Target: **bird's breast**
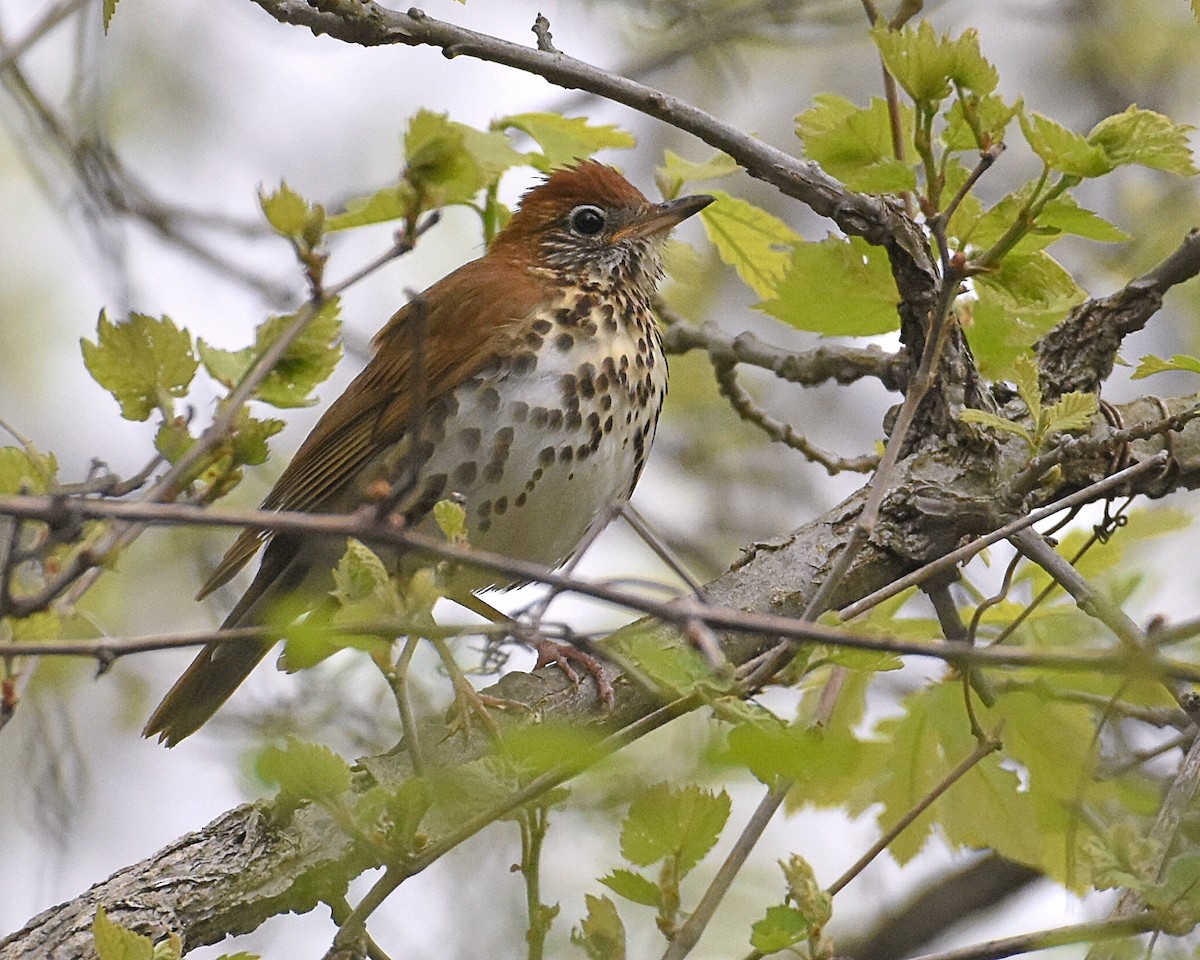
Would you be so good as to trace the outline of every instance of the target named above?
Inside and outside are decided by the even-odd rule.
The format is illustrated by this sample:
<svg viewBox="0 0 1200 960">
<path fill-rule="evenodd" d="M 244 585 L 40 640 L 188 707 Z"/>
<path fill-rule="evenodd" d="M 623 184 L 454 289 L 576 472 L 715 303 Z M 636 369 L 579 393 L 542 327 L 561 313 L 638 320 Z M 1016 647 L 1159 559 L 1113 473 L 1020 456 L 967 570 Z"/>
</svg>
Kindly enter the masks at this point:
<svg viewBox="0 0 1200 960">
<path fill-rule="evenodd" d="M 489 358 L 480 371 L 430 407 L 423 437 L 418 514 L 442 498 L 459 497 L 467 510 L 468 539 L 471 545 L 551 567 L 567 558 L 600 515 L 630 496 L 649 452 L 667 386 L 667 372 L 658 332 L 648 305 L 586 290 L 563 294 L 527 319 L 508 350 Z"/>
</svg>

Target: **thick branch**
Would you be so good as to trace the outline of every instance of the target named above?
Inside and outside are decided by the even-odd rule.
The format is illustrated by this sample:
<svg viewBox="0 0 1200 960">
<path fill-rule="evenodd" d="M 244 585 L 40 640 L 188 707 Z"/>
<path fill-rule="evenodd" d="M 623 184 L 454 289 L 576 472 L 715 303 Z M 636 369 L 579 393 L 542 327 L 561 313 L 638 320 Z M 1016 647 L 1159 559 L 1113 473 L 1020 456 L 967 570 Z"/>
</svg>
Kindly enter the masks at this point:
<svg viewBox="0 0 1200 960">
<path fill-rule="evenodd" d="M 1200 274 L 1200 230 L 1192 230 L 1177 250 L 1147 273 L 1133 280 L 1108 297 L 1092 299 L 1075 308 L 1066 318 L 1036 345 L 1042 387 L 1047 403 L 1070 391 L 1095 392 L 1111 373 L 1116 356 L 1125 337 L 1141 329 L 1159 309 L 1167 290 Z"/>
<path fill-rule="evenodd" d="M 240 807 L 149 859 L 120 872 L 76 900 L 44 912 L 0 944 L 0 960 L 92 957 L 88 929 L 97 903 L 104 903 L 116 920 L 149 932 L 179 931 L 190 948 L 252 927 L 278 912 L 311 909 L 320 899 L 334 894 L 377 857 L 348 841 L 320 808 L 303 806 L 289 822 L 271 822 L 271 804 Z M 1018 516 L 1031 505 L 1005 507 L 997 492 L 1020 473 L 1027 459 L 1016 449 L 989 465 L 980 458 L 963 459 L 950 445 L 905 460 L 874 535 L 836 589 L 832 602 L 844 606 L 927 560 L 953 549 L 963 538 L 991 530 Z M 710 602 L 755 613 L 797 614 L 833 565 L 862 498 L 857 494 L 823 517 L 778 540 L 754 545 L 734 568 L 707 587 Z M 534 674 L 510 674 L 488 692 L 531 704 L 530 718 L 589 724 L 596 729 L 646 731 L 695 704 L 681 704 L 663 712 L 661 703 L 639 686 L 617 679 L 615 708 L 607 713 L 600 705 L 591 684 L 573 688 L 555 669 Z M 432 717 L 424 740 L 430 764 L 451 769 L 472 760 L 485 748 L 481 737 L 468 744 L 444 737 L 444 719 Z M 1200 487 L 1200 424 L 1194 422 L 1172 438 L 1176 469 L 1168 476 L 1176 487 Z M 1108 469 L 1108 457 L 1065 464 L 1060 487 L 1037 491 L 1040 503 L 1099 479 Z M 730 663 L 744 664 L 773 643 L 772 637 L 730 631 L 721 638 Z M 358 789 L 376 780 L 396 785 L 408 776 L 404 756 L 370 760 Z M 1122 409 L 1126 423 L 1157 420 L 1162 414 L 1158 403 L 1146 398 Z M 1130 455 L 1134 462 L 1152 456 L 1165 447 L 1158 437 L 1132 444 Z M 1153 471 L 1128 492 L 1162 496 L 1168 489 Z M 1191 400 L 1168 401 L 1168 408 L 1184 409 Z M 196 864 L 212 864 L 199 875 Z M 505 722 L 524 723 L 523 716 Z"/>
</svg>

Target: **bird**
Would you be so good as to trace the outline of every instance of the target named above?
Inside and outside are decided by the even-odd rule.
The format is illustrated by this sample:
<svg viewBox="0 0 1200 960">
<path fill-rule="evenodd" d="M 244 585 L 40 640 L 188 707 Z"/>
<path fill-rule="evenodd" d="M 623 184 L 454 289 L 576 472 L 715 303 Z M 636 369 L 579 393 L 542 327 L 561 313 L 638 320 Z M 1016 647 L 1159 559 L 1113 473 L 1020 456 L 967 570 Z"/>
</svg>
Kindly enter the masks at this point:
<svg viewBox="0 0 1200 960">
<path fill-rule="evenodd" d="M 399 506 L 409 528 L 435 530 L 431 514 L 437 501 L 453 497 L 465 507 L 468 544 L 554 569 L 568 559 L 588 533 L 630 497 L 646 462 L 667 388 L 667 364 L 651 300 L 663 275 L 662 254 L 670 230 L 715 200 L 700 194 L 652 203 L 613 166 L 584 159 L 552 171 L 522 196 L 515 212 L 481 257 L 463 265 L 409 301 L 376 334 L 364 369 L 325 411 L 263 501 L 263 510 L 351 513 L 407 470 L 410 492 Z M 230 581 L 265 546 L 258 572 L 221 627 L 263 625 L 273 605 L 286 596 L 327 597 L 343 543 L 246 527 L 197 595 L 200 600 Z M 172 747 L 205 724 L 275 644 L 269 640 L 206 644 L 149 718 L 142 733 Z M 511 586 L 477 570 L 455 584 L 448 595 L 469 597 L 481 589 Z"/>
</svg>

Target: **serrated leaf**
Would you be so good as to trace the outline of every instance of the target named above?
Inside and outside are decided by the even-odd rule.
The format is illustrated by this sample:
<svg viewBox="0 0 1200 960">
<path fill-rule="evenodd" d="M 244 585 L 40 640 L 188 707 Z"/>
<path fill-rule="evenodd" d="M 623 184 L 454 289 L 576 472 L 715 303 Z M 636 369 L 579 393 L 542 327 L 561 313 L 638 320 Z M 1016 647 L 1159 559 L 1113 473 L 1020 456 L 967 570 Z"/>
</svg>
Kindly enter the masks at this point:
<svg viewBox="0 0 1200 960">
<path fill-rule="evenodd" d="M 166 937 L 155 943 L 152 956 L 153 960 L 181 960 L 183 949 L 182 938 L 177 934 L 172 932 Z M 258 960 L 252 956 L 249 960 Z M 244 957 L 250 957 L 247 953 Z M 232 959 L 237 960 L 236 956 Z"/>
<path fill-rule="evenodd" d="M 974 323 L 966 325 L 966 333 L 981 370 L 988 378 L 999 379 L 1010 377 L 1014 360 L 1064 317 L 1069 310 L 1084 300 L 1086 295 L 1076 284 L 1073 277 L 1045 252 L 1036 251 L 1029 253 L 1013 253 L 1005 257 L 997 268 L 975 278 L 978 299 L 972 304 Z"/>
<path fill-rule="evenodd" d="M 887 102 L 875 97 L 868 108 L 860 108 L 844 98 L 829 93 L 816 96 L 814 106 L 796 118 L 796 133 L 803 143 L 807 157 L 852 189 L 867 192 L 888 193 L 916 189 L 916 175 L 912 165 L 896 159 Z M 912 139 L 913 110 L 901 104 L 900 113 L 903 140 L 907 143 Z"/>
<path fill-rule="evenodd" d="M 0 494 L 44 494 L 52 488 L 58 471 L 58 465 L 55 457 L 51 454 L 42 454 L 31 446 L 25 447 L 0 447 Z"/>
<path fill-rule="evenodd" d="M 791 249 L 801 239 L 782 220 L 741 199 L 718 190 L 711 190 L 716 200 L 698 214 L 709 238 L 723 262 L 732 266 L 743 281 L 761 297 L 768 297 L 775 293 L 776 286 L 786 271 Z"/>
<path fill-rule="evenodd" d="M 138 934 L 111 920 L 103 907 L 99 906 L 96 911 L 92 927 L 96 950 L 99 960 L 153 960 L 153 944 L 149 937 Z"/>
<path fill-rule="evenodd" d="M 1033 440 L 1027 429 L 1021 424 L 1006 419 L 990 412 L 976 409 L 965 409 L 959 414 L 959 419 L 964 422 L 977 424 L 987 428 L 1015 435 L 1022 438 L 1032 448 Z"/>
<path fill-rule="evenodd" d="M 653 786 L 632 803 L 621 832 L 621 854 L 635 866 L 648 866 L 668 857 L 675 858 L 679 877 L 690 871 L 714 845 L 729 816 L 731 805 L 728 793 L 712 794 L 692 784 L 676 789 L 665 783 Z"/>
<path fill-rule="evenodd" d="M 1086 429 L 1098 408 L 1098 400 L 1095 394 L 1073 391 L 1064 395 L 1044 412 L 1044 424 L 1043 435 L 1047 438 L 1059 433 Z"/>
<path fill-rule="evenodd" d="M 722 178 L 737 172 L 740 168 L 737 162 L 730 156 L 722 152 L 717 152 L 708 161 L 694 162 L 685 159 L 668 149 L 664 151 L 664 164 L 656 169 L 655 180 L 664 198 L 672 199 L 678 196 L 684 186 L 694 182 Z"/>
<path fill-rule="evenodd" d="M 625 929 L 614 904 L 609 898 L 584 895 L 588 913 L 578 929 L 571 931 L 571 942 L 583 948 L 591 960 L 626 960 L 626 936 Z"/>
<path fill-rule="evenodd" d="M 469 202 L 485 187 L 496 180 L 505 169 L 524 162 L 525 158 L 516 151 L 503 133 L 480 131 L 449 119 L 447 115 L 421 110 L 411 120 L 405 137 L 406 179 L 427 197 L 431 206 Z"/>
<path fill-rule="evenodd" d="M 284 429 L 285 421 L 274 418 L 258 419 L 251 416 L 244 408 L 236 418 L 230 440 L 232 456 L 235 464 L 255 466 L 264 463 L 269 455 L 268 439 Z"/>
<path fill-rule="evenodd" d="M 800 911 L 793 907 L 784 905 L 775 905 L 768 908 L 764 917 L 753 924 L 750 940 L 751 946 L 761 954 L 768 955 L 782 951 L 806 939 L 813 927 Z"/>
<path fill-rule="evenodd" d="M 185 396 L 198 366 L 190 334 L 180 329 L 167 317 L 157 319 L 138 313 L 131 314 L 127 321 L 116 323 L 109 321 L 106 311 L 102 311 L 98 321 L 96 343 L 81 338 L 81 346 L 86 367 L 98 384 L 108 390 L 119 403 L 123 418 L 144 422 L 155 408 L 168 411 L 171 399 Z"/>
<path fill-rule="evenodd" d="M 599 882 L 623 898 L 642 905 L 658 908 L 663 902 L 662 891 L 658 885 L 641 874 L 627 869 L 614 869 L 607 877 L 601 878 Z"/>
<path fill-rule="evenodd" d="M 1179 371 L 1195 373 L 1200 373 L 1200 359 L 1189 355 L 1175 354 L 1168 360 L 1152 355 L 1146 355 L 1141 358 L 1136 369 L 1131 375 L 1131 379 L 1142 379 L 1157 373 L 1172 371 Z"/>
<path fill-rule="evenodd" d="M 960 99 L 954 100 L 945 116 L 947 125 L 940 137 L 948 150 L 955 151 L 978 150 L 1004 140 L 1006 130 L 1013 117 L 1023 110 L 1023 102 L 1021 98 L 1009 105 L 1000 95 L 992 94 L 971 99 L 965 103 Z M 973 126 L 967 121 L 967 109 L 974 112 L 976 124 L 986 139 L 986 144 L 982 145 L 977 141 Z"/>
<path fill-rule="evenodd" d="M 1196 175 L 1197 171 L 1189 143 L 1189 134 L 1195 128 L 1184 124 L 1176 124 L 1162 114 L 1132 105 L 1123 112 L 1101 120 L 1087 136 L 1088 143 L 1103 151 L 1113 165 L 1135 164 L 1188 176 Z"/>
<path fill-rule="evenodd" d="M 404 218 L 417 213 L 417 198 L 413 186 L 407 182 L 403 182 L 385 187 L 369 195 L 350 199 L 346 201 L 344 210 L 327 218 L 325 227 L 330 231 L 337 231 Z"/>
<path fill-rule="evenodd" d="M 1034 229 L 1024 236 L 1013 250 L 1018 253 L 1029 253 L 1046 247 L 1066 233 L 1101 242 L 1123 242 L 1131 239 L 1129 235 L 1091 211 L 1081 207 L 1072 197 L 1064 194 L 1045 203 L 1037 216 Z M 1027 216 L 1024 209 L 1032 190 L 1032 184 L 1027 185 L 999 201 L 977 220 L 969 235 L 970 242 L 977 247 L 986 248 L 1000 238 L 1018 218 Z"/>
<path fill-rule="evenodd" d="M 949 74 L 952 68 L 953 57 L 944 38 L 939 39 L 930 23 L 922 19 L 917 27 L 907 26 L 898 31 L 890 30 L 883 21 L 873 29 L 872 36 L 887 69 L 905 91 L 915 100 L 937 102 L 950 94 Z"/>
<path fill-rule="evenodd" d="M 636 139 L 630 134 L 613 125 L 592 124 L 584 117 L 573 118 L 554 113 L 532 112 L 503 117 L 491 123 L 493 130 L 519 129 L 539 144 L 542 152 L 526 155 L 537 169 L 546 172 L 588 158 L 600 150 L 611 148 L 630 148 L 636 145 Z"/>
<path fill-rule="evenodd" d="M 1086 138 L 1038 112 L 1022 113 L 1020 119 L 1021 128 L 1029 145 L 1048 167 L 1068 175 L 1083 178 L 1094 178 L 1110 172 L 1116 165 L 1101 146 L 1092 143 Z"/>
<path fill-rule="evenodd" d="M 293 804 L 308 800 L 327 802 L 334 801 L 350 788 L 352 776 L 350 768 L 344 759 L 324 745 L 301 741 L 289 736 L 285 747 L 269 746 L 259 754 L 255 767 L 257 774 L 265 784 L 278 785 L 282 802 Z"/>
<path fill-rule="evenodd" d="M 271 193 L 259 193 L 260 206 L 268 222 L 276 232 L 287 237 L 300 237 L 305 231 L 314 213 L 314 207 L 302 196 L 288 185 L 286 181 L 281 181 L 279 188 Z"/>
<path fill-rule="evenodd" d="M 776 286 L 774 298 L 758 304 L 757 308 L 798 329 L 813 331 L 826 336 L 864 336 L 881 334 L 898 329 L 899 318 L 896 308 L 899 298 L 885 252 L 856 237 L 845 240 L 832 237 L 820 242 L 801 242 L 796 245 L 784 277 Z"/>
<path fill-rule="evenodd" d="M 254 398 L 279 408 L 309 406 L 317 401 L 310 393 L 333 372 L 342 354 L 340 342 L 340 304 L 336 297 L 323 304 L 285 351 L 280 360 L 255 391 Z M 219 382 L 230 388 L 239 382 L 262 354 L 296 318 L 291 314 L 271 317 L 256 328 L 254 346 L 231 352 L 211 346 L 201 340 L 196 341 L 200 359 L 208 373 Z"/>
<path fill-rule="evenodd" d="M 1039 373 L 1036 363 L 1032 357 L 1026 354 L 1017 357 L 1014 363 L 1013 380 L 1020 398 L 1025 404 L 1031 419 L 1035 425 L 1040 423 L 1042 419 L 1042 394 Z"/>
</svg>

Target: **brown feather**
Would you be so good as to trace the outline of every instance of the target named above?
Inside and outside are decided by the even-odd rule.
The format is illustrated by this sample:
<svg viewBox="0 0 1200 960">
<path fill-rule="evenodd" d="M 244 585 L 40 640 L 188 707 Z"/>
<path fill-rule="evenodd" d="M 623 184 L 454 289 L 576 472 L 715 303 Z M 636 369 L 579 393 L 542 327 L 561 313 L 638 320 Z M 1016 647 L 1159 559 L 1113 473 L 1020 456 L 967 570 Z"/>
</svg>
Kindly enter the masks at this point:
<svg viewBox="0 0 1200 960">
<path fill-rule="evenodd" d="M 351 486 L 361 470 L 378 452 L 400 440 L 408 426 L 415 387 L 412 358 L 414 354 L 413 303 L 399 310 L 373 339 L 374 353 L 364 369 L 319 420 L 262 504 L 263 509 L 309 511 L 337 509 L 336 502 Z M 514 327 L 519 327 L 545 295 L 546 280 L 529 271 L 516 271 L 485 256 L 463 266 L 419 295 L 426 315 L 426 397 L 430 402 L 450 391 L 478 372 L 487 359 L 506 344 Z M 271 537 L 268 532 L 252 528 L 242 532 L 199 592 L 201 599 L 229 581 Z"/>
</svg>

